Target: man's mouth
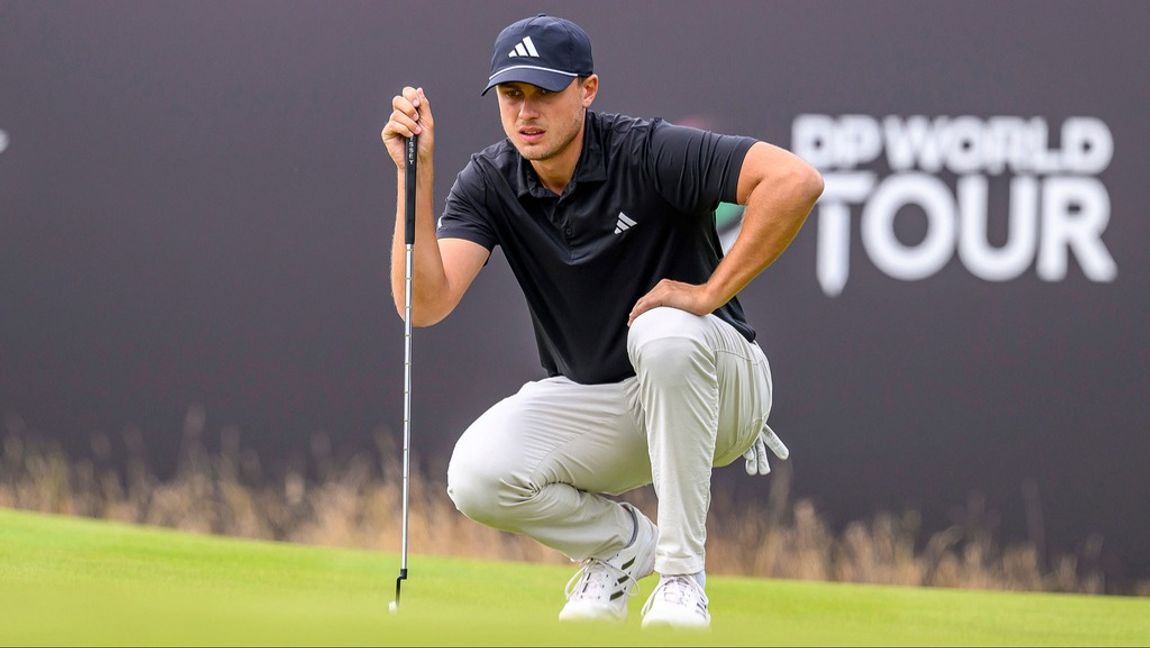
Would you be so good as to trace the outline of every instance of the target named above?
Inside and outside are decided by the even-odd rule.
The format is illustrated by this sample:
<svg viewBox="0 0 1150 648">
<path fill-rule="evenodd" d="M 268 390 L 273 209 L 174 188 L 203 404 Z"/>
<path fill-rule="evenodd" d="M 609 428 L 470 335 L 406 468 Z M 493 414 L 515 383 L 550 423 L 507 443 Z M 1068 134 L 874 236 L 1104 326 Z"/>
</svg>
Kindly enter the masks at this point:
<svg viewBox="0 0 1150 648">
<path fill-rule="evenodd" d="M 519 133 L 522 139 L 527 143 L 535 143 L 541 141 L 545 133 L 544 129 L 533 127 L 519 128 Z"/>
</svg>

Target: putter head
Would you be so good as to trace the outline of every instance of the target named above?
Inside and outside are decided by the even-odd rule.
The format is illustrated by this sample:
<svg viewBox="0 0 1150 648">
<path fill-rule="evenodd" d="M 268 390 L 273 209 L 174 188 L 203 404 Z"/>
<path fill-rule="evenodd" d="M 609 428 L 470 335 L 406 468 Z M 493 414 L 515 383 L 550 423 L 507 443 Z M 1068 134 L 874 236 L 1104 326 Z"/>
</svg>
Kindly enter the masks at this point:
<svg viewBox="0 0 1150 648">
<path fill-rule="evenodd" d="M 407 578 L 407 568 L 402 568 L 396 581 L 395 599 L 389 603 L 389 613 L 394 615 L 398 612 L 401 592 L 401 582 Z"/>
</svg>

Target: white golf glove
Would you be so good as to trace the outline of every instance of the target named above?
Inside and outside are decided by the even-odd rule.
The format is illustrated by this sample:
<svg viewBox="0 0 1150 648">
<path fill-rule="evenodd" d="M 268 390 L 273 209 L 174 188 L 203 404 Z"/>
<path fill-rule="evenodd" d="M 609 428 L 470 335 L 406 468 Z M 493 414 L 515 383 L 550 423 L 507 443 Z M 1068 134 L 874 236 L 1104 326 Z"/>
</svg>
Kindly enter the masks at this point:
<svg viewBox="0 0 1150 648">
<path fill-rule="evenodd" d="M 767 456 L 767 448 L 781 460 L 786 460 L 789 455 L 789 450 L 770 426 L 764 423 L 762 431 L 750 449 L 744 455 L 746 462 L 745 466 L 748 475 L 766 475 L 770 473 L 770 468 Z"/>
</svg>

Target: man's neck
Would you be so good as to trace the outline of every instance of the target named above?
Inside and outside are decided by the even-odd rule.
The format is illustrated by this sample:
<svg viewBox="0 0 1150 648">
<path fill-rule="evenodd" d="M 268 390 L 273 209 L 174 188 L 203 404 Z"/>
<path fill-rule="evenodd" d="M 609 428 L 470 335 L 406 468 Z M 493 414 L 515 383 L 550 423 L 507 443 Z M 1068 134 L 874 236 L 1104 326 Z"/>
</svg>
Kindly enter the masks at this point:
<svg viewBox="0 0 1150 648">
<path fill-rule="evenodd" d="M 545 160 L 532 160 L 531 164 L 543 186 L 556 195 L 561 195 L 571 181 L 581 156 L 586 129 L 586 118 L 583 123 L 577 136 L 571 141 L 563 152 L 558 155 Z"/>
</svg>

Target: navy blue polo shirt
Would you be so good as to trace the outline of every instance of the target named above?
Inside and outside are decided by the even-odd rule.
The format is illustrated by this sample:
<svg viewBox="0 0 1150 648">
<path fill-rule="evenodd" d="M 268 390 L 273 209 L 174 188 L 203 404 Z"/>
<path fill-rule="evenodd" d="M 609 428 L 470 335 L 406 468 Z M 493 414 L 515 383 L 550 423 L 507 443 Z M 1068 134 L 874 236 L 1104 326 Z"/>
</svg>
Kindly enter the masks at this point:
<svg viewBox="0 0 1150 648">
<path fill-rule="evenodd" d="M 673 125 L 659 119 L 649 120 L 588 111 L 582 153 L 572 180 L 560 196 L 543 187 L 532 167 L 506 139 L 472 156 L 450 190 L 437 230 L 437 238 L 464 238 L 491 250 L 499 244 L 527 299 L 543 367 L 549 376 L 562 375 L 583 384 L 616 382 L 635 374 L 626 352 L 627 318 L 635 302 L 663 278 L 695 284 L 707 282 L 723 255 L 715 228 L 714 212 L 720 201 L 735 202 L 738 178 L 744 157 L 755 140 Z M 714 312 L 753 342 L 755 335 L 735 298 Z"/>
</svg>

